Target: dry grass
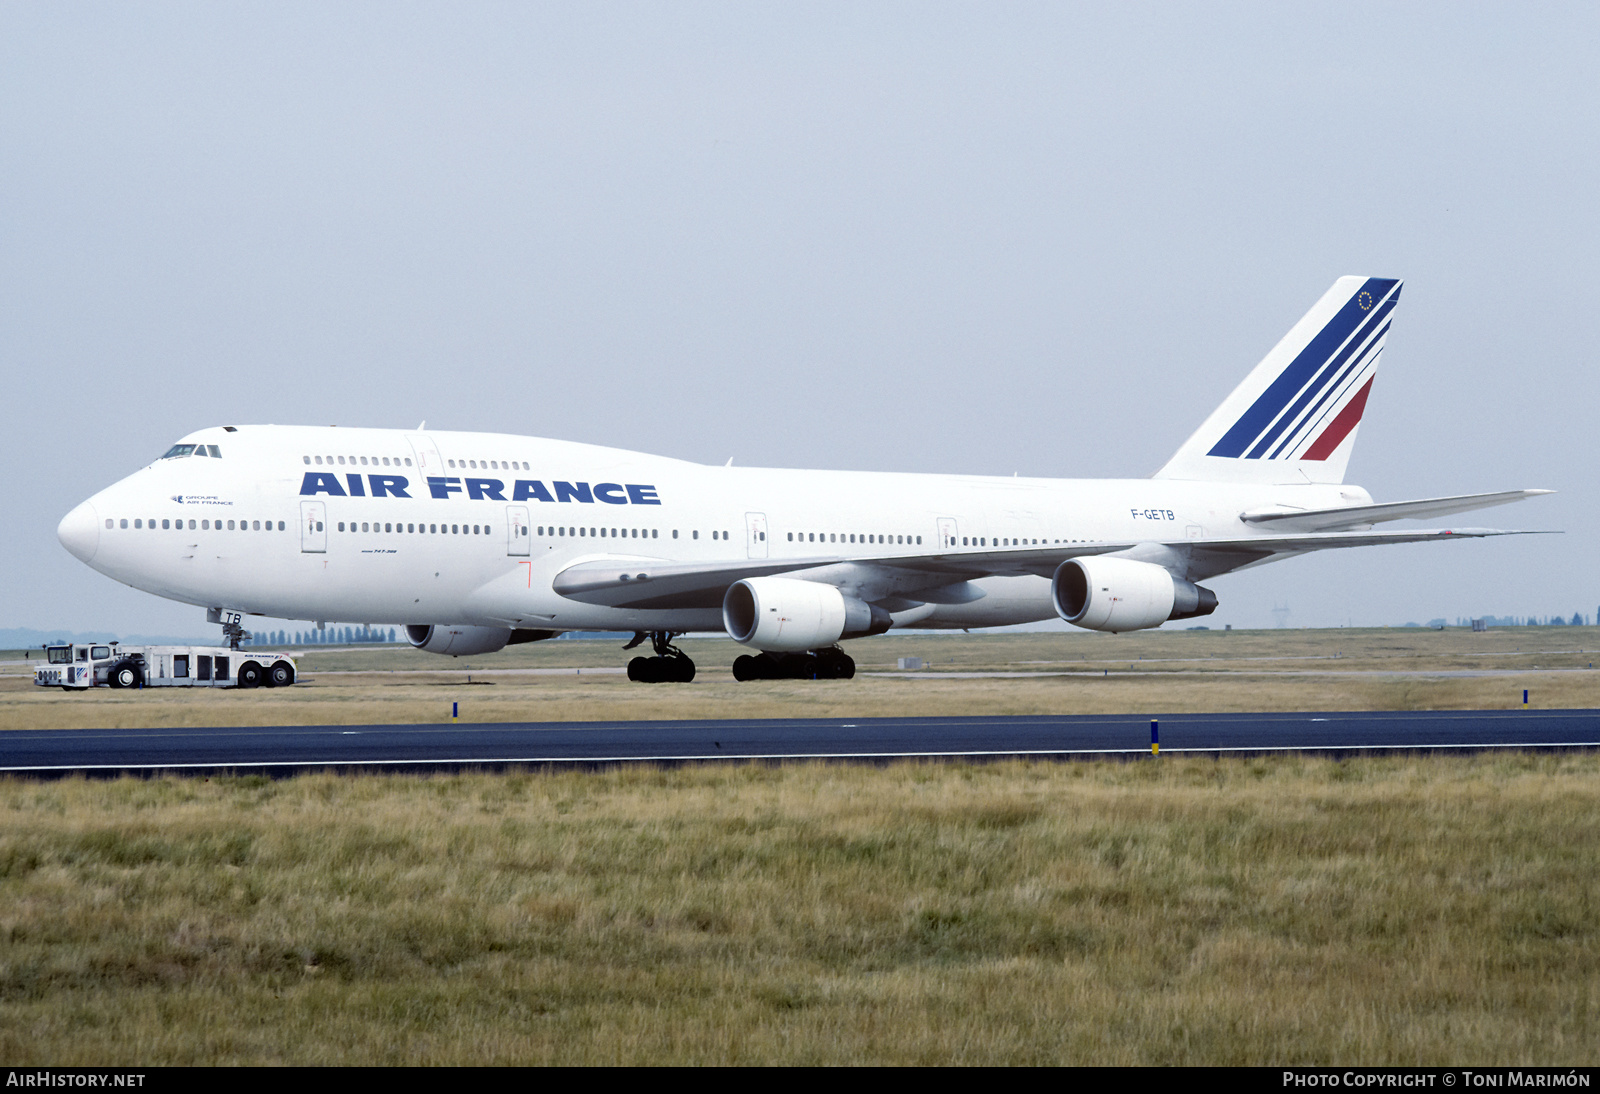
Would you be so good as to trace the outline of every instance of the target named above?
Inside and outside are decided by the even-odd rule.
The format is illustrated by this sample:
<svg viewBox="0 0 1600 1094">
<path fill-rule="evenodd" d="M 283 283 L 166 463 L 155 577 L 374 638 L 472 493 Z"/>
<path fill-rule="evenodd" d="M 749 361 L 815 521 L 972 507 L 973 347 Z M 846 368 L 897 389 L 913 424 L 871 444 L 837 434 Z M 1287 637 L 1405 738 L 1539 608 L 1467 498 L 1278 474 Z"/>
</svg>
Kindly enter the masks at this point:
<svg viewBox="0 0 1600 1094">
<path fill-rule="evenodd" d="M 522 646 L 463 662 L 395 648 L 336 650 L 302 657 L 303 682 L 283 691 L 163 691 L 69 693 L 35 688 L 17 665 L 0 678 L 0 729 L 297 724 L 431 723 L 449 720 L 452 702 L 470 722 L 977 714 L 1152 713 L 1276 710 L 1491 709 L 1520 705 L 1522 689 L 1529 689 L 1534 707 L 1600 708 L 1600 672 L 1589 671 L 1600 642 L 1594 628 L 1517 628 L 1480 634 L 1457 630 L 1159 632 L 1137 635 L 1060 634 L 885 636 L 849 644 L 863 674 L 851 681 L 735 683 L 727 668 L 741 649 L 725 639 L 684 640 L 701 671 L 693 685 L 632 685 L 616 672 L 530 676 L 502 670 L 617 669 L 629 655 L 607 642 L 550 642 Z M 887 674 L 900 656 L 922 656 L 934 669 L 907 677 Z M 1008 671 L 1046 675 L 971 679 L 953 675 L 963 671 Z"/>
<path fill-rule="evenodd" d="M 1502 755 L 1329 761 L 1294 758 L 1067 764 L 722 767 L 502 776 L 0 782 L 0 1057 L 12 1063 L 1191 1063 L 1588 1064 L 1600 1049 L 1596 822 L 1600 820 L 1600 757 Z"/>
</svg>

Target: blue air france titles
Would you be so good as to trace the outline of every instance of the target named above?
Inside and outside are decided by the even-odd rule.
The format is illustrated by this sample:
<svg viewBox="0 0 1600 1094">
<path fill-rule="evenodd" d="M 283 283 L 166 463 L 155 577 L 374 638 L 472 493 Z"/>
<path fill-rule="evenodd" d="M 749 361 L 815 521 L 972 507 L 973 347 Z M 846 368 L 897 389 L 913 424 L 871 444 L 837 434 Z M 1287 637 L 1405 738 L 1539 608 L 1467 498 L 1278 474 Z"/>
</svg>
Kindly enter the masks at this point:
<svg viewBox="0 0 1600 1094">
<path fill-rule="evenodd" d="M 463 495 L 467 500 L 512 501 L 534 501 L 555 503 L 661 505 L 654 485 L 552 481 L 549 488 L 540 480 L 513 480 L 508 498 L 506 482 L 492 478 L 428 476 L 426 480 L 430 496 L 435 499 L 447 499 L 454 495 Z M 338 474 L 330 472 L 305 472 L 299 496 L 327 495 L 341 497 L 394 497 L 410 499 L 408 478 L 399 475 L 346 473 L 342 484 Z"/>
</svg>

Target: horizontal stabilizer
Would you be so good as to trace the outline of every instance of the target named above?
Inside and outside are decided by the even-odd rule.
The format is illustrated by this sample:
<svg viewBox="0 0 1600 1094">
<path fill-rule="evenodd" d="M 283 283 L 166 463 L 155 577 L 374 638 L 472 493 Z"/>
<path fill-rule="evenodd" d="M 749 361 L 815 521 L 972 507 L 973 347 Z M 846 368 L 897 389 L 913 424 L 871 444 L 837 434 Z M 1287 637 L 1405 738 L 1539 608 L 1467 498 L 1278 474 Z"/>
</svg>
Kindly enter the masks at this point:
<svg viewBox="0 0 1600 1094">
<path fill-rule="evenodd" d="M 1239 514 L 1243 521 L 1276 529 L 1309 532 L 1349 529 L 1393 520 L 1437 517 L 1501 505 L 1554 492 L 1541 489 L 1529 489 L 1314 510 L 1303 510 L 1281 507 L 1252 510 Z"/>
</svg>

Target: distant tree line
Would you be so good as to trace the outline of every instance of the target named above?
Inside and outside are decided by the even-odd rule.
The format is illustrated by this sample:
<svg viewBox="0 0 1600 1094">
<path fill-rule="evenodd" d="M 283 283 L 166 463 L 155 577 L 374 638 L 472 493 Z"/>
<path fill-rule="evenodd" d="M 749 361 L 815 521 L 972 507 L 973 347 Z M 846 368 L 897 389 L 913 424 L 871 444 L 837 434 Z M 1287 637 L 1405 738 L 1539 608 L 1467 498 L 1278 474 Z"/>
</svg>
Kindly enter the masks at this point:
<svg viewBox="0 0 1600 1094">
<path fill-rule="evenodd" d="M 1559 615 L 1541 617 L 1536 615 L 1522 616 L 1499 616 L 1487 615 L 1480 617 L 1487 626 L 1495 627 L 1520 626 L 1559 626 L 1563 625 L 1580 626 L 1591 625 L 1591 619 L 1580 612 L 1575 612 L 1569 620 Z M 1470 626 L 1473 619 L 1458 617 L 1457 626 Z"/>
<path fill-rule="evenodd" d="M 255 645 L 286 646 L 350 644 L 367 643 L 394 643 L 398 640 L 396 628 L 375 628 L 368 623 L 359 626 L 329 627 L 319 631 L 290 632 L 279 630 L 254 633 L 247 644 Z"/>
</svg>

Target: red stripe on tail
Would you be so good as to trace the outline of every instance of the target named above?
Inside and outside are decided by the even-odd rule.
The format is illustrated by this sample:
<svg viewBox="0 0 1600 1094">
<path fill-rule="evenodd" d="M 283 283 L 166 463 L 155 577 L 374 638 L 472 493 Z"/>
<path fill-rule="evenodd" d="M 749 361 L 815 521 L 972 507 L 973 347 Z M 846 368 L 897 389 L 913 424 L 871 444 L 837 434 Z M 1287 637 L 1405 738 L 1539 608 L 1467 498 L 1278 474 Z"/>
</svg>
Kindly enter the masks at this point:
<svg viewBox="0 0 1600 1094">
<path fill-rule="evenodd" d="M 1361 420 L 1374 377 L 1370 377 L 1358 393 L 1341 411 L 1300 459 L 1311 461 L 1323 461 L 1332 453 Z"/>
</svg>

